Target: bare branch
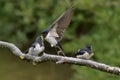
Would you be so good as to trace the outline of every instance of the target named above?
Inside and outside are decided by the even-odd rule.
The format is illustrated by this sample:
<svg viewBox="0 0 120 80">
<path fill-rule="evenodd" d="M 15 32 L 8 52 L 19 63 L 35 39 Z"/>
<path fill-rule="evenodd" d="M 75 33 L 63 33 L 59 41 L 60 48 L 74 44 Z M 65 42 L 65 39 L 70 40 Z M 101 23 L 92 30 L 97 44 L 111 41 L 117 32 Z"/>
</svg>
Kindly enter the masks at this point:
<svg viewBox="0 0 120 80">
<path fill-rule="evenodd" d="M 18 56 L 23 55 L 24 57 L 24 55 L 19 48 L 14 45 L 14 44 L 2 41 L 0 41 L 0 46 L 9 48 L 14 54 Z"/>
<path fill-rule="evenodd" d="M 44 53 L 42 54 L 44 55 L 40 56 L 35 57 L 37 56 L 32 56 L 27 54 L 23 54 L 19 48 L 14 45 L 14 44 L 2 41 L 0 41 L 0 46 L 6 47 L 10 49 L 16 56 L 20 57 L 21 55 L 25 57 L 25 59 L 34 61 L 38 62 L 51 61 L 56 62 L 58 64 L 64 63 L 71 64 L 76 64 L 77 65 L 90 67 L 94 69 L 100 70 L 106 72 L 113 74 L 120 75 L 120 68 L 119 67 L 115 67 L 111 66 L 101 63 L 90 60 L 79 59 L 71 57 L 66 57 L 62 56 L 54 55 Z"/>
</svg>

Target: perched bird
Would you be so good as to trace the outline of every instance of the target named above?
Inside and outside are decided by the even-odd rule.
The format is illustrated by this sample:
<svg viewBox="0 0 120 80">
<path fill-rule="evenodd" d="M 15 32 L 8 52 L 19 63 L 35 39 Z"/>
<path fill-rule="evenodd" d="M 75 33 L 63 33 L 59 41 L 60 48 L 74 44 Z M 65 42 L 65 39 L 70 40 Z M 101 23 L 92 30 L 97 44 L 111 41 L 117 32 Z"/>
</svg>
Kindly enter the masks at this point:
<svg viewBox="0 0 120 80">
<path fill-rule="evenodd" d="M 63 36 L 63 32 L 64 33 L 66 29 L 69 25 L 71 21 L 71 19 L 73 12 L 73 8 L 71 7 L 63 13 L 57 20 L 52 23 L 52 25 L 51 25 L 46 29 L 44 31 L 43 30 L 41 34 L 45 40 L 49 43 L 50 43 L 51 47 L 56 47 L 57 51 L 57 54 L 62 53 L 64 55 L 65 55 L 61 46 L 60 42 Z"/>
<path fill-rule="evenodd" d="M 35 41 L 24 53 L 27 54 L 34 56 L 38 56 L 39 53 L 43 52 L 45 48 L 44 45 L 43 41 L 41 37 L 42 36 L 38 36 Z"/>
<path fill-rule="evenodd" d="M 85 47 L 77 51 L 75 54 L 77 58 L 88 59 L 90 59 L 94 54 L 91 49 L 91 46 L 85 46 Z"/>
</svg>

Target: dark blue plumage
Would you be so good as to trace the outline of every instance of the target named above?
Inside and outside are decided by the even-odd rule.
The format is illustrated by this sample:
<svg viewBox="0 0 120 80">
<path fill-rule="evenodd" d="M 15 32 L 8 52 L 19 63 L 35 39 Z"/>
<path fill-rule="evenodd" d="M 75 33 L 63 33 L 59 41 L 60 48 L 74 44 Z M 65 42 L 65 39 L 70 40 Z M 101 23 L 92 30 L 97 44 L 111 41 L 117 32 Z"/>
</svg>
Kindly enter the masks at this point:
<svg viewBox="0 0 120 80">
<path fill-rule="evenodd" d="M 48 33 L 49 31 L 50 30 L 46 29 L 41 32 L 42 33 Z"/>
</svg>

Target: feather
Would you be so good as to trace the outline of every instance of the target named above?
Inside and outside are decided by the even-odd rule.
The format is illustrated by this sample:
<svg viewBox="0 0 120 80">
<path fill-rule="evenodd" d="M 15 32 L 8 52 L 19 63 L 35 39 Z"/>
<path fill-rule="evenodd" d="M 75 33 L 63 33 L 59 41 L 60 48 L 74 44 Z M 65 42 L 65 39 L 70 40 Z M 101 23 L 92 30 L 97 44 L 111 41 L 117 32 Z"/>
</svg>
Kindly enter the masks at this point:
<svg viewBox="0 0 120 80">
<path fill-rule="evenodd" d="M 63 35 L 63 33 L 64 33 L 66 29 L 69 25 L 71 21 L 71 16 L 72 18 L 73 10 L 71 6 L 67 11 L 62 14 L 57 20 L 52 23 L 52 25 L 50 25 L 48 29 L 49 29 L 49 33 L 59 41 L 62 39 Z"/>
</svg>

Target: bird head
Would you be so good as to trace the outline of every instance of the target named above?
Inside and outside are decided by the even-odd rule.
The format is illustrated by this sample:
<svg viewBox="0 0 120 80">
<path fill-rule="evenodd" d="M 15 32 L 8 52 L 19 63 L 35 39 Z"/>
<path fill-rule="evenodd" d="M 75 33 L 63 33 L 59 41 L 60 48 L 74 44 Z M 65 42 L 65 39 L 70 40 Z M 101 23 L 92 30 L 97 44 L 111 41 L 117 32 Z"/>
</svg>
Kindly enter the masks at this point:
<svg viewBox="0 0 120 80">
<path fill-rule="evenodd" d="M 43 30 L 41 33 L 41 35 L 45 38 L 47 35 L 49 31 L 50 30 L 45 29 L 47 30 Z"/>
<path fill-rule="evenodd" d="M 91 51 L 91 46 L 90 45 L 86 45 L 85 48 Z"/>
</svg>

